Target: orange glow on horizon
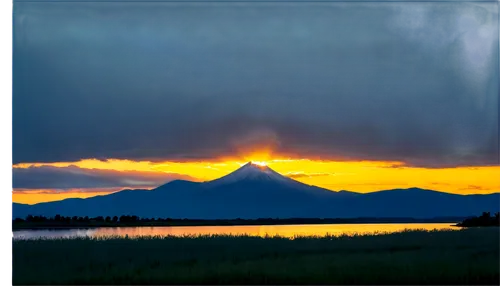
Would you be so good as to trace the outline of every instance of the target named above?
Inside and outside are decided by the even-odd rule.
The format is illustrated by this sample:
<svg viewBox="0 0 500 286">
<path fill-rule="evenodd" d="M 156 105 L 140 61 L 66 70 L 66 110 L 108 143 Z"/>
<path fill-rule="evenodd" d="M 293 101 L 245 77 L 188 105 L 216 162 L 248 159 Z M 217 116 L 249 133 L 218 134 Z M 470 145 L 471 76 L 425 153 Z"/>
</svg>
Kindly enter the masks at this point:
<svg viewBox="0 0 500 286">
<path fill-rule="evenodd" d="M 363 193 L 391 189 L 416 187 L 458 194 L 483 194 L 500 192 L 500 166 L 457 167 L 451 168 L 432 168 L 410 167 L 401 162 L 387 161 L 334 161 L 302 159 L 272 156 L 268 149 L 233 158 L 226 158 L 212 161 L 162 162 L 139 161 L 112 159 L 102 161 L 95 159 L 85 159 L 77 162 L 33 163 L 16 164 L 12 168 L 22 168 L 46 166 L 61 167 L 74 166 L 85 169 L 93 169 L 123 171 L 142 171 L 162 173 L 173 173 L 192 176 L 197 181 L 209 181 L 226 175 L 234 171 L 250 161 L 255 164 L 268 167 L 284 175 L 306 184 L 322 187 L 333 191 L 346 190 Z M 80 197 L 96 195 L 90 192 L 47 194 L 18 194 L 14 192 L 13 197 L 14 202 L 34 202 L 50 201 L 68 197 Z"/>
<path fill-rule="evenodd" d="M 86 198 L 98 196 L 106 195 L 121 191 L 130 188 L 117 187 L 113 188 L 102 188 L 80 189 L 61 190 L 47 189 L 39 189 L 35 190 L 31 189 L 27 190 L 26 189 L 18 190 L 20 189 L 14 190 L 12 194 L 13 202 L 25 204 L 33 204 L 67 199 L 70 198 Z M 132 189 L 141 189 L 148 190 L 152 188 L 140 187 L 135 187 Z"/>
</svg>

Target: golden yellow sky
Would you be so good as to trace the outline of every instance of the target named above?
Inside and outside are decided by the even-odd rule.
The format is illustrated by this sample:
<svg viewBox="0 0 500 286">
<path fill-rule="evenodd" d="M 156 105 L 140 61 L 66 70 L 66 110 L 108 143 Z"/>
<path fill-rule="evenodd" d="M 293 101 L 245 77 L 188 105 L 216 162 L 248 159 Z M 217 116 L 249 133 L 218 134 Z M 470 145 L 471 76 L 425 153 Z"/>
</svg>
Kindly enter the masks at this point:
<svg viewBox="0 0 500 286">
<path fill-rule="evenodd" d="M 193 162 L 160 162 L 138 161 L 111 159 L 106 161 L 88 159 L 75 162 L 41 163 L 31 163 L 15 164 L 13 168 L 26 168 L 36 166 L 46 166 L 61 167 L 76 166 L 83 169 L 112 170 L 124 172 L 135 171 L 162 173 L 170 173 L 188 175 L 199 181 L 206 181 L 215 179 L 225 175 L 237 169 L 248 161 L 261 161 L 276 171 L 304 183 L 321 187 L 335 191 L 346 190 L 363 193 L 387 189 L 417 187 L 459 194 L 482 194 L 500 192 L 500 166 L 459 167 L 451 168 L 429 168 L 409 167 L 400 162 L 376 161 L 329 161 L 302 159 L 278 158 L 254 154 L 240 159 L 223 159 L 215 161 Z M 77 197 L 82 198 L 119 191 L 124 188 L 107 188 L 109 189 L 41 190 L 21 190 L 15 189 L 13 193 L 13 202 L 32 203 L 58 200 L 71 197 Z"/>
</svg>

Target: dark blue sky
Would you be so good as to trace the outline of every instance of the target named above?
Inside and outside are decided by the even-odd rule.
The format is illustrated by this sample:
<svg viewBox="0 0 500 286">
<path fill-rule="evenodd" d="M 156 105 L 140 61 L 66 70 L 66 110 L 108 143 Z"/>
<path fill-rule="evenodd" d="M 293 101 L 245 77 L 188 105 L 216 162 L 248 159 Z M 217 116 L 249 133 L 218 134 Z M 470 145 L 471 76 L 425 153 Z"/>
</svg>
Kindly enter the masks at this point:
<svg viewBox="0 0 500 286">
<path fill-rule="evenodd" d="M 257 145 L 273 145 L 277 152 L 327 159 L 396 160 L 419 166 L 485 165 L 498 163 L 499 62 L 498 53 L 498 3 L 430 2 L 412 3 L 199 3 L 14 2 L 14 70 L 13 127 L 14 163 L 71 161 L 83 158 L 117 158 L 159 160 L 200 160 L 230 155 L 240 148 Z"/>
</svg>

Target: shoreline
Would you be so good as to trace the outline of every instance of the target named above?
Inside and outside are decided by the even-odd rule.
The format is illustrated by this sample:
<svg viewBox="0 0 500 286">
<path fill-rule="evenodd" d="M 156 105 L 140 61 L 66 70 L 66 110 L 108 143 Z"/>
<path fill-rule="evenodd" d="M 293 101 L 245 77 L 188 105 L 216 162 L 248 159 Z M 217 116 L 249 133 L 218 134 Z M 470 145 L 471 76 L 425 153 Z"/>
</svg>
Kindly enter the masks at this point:
<svg viewBox="0 0 500 286">
<path fill-rule="evenodd" d="M 381 220 L 374 219 L 370 220 L 359 220 L 353 221 L 345 220 L 339 221 L 334 219 L 330 220 L 324 219 L 325 220 L 303 221 L 290 221 L 282 220 L 264 221 L 252 220 L 240 222 L 230 221 L 190 221 L 182 222 L 184 221 L 165 223 L 166 222 L 155 223 L 151 222 L 145 223 L 113 223 L 109 224 L 103 223 L 95 223 L 76 225 L 63 225 L 35 223 L 22 223 L 26 225 L 13 225 L 12 231 L 29 230 L 52 230 L 75 229 L 111 228 L 124 227 L 199 227 L 206 226 L 210 227 L 227 226 L 265 226 L 296 225 L 329 225 L 362 224 L 421 224 L 444 223 L 450 223 L 450 227 L 462 227 L 458 225 L 459 221 L 451 219 L 435 220 Z"/>
</svg>

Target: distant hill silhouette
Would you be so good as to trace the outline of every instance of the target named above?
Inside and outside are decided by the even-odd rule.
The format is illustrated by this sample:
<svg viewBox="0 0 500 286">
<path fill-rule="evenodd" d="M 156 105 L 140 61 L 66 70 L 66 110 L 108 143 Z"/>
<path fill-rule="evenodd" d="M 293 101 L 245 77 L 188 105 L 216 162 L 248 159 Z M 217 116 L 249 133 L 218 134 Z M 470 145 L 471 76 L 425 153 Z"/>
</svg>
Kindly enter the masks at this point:
<svg viewBox="0 0 500 286">
<path fill-rule="evenodd" d="M 41 215 L 51 217 L 58 214 L 64 216 L 107 216 L 136 215 L 142 217 L 160 217 L 198 219 L 229 219 L 240 218 L 244 219 L 267 218 L 341 218 L 364 217 L 405 217 L 422 218 L 445 217 L 466 217 L 487 211 L 494 213 L 500 210 L 500 193 L 484 195 L 458 195 L 416 188 L 387 190 L 364 194 L 345 191 L 336 192 L 313 186 L 307 185 L 281 175 L 268 167 L 248 163 L 239 169 L 221 178 L 212 181 L 200 183 L 180 180 L 173 181 L 149 191 L 141 190 L 126 190 L 112 194 L 84 199 L 77 198 L 31 205 L 13 203 L 13 218 L 23 218 L 29 215 Z"/>
</svg>

